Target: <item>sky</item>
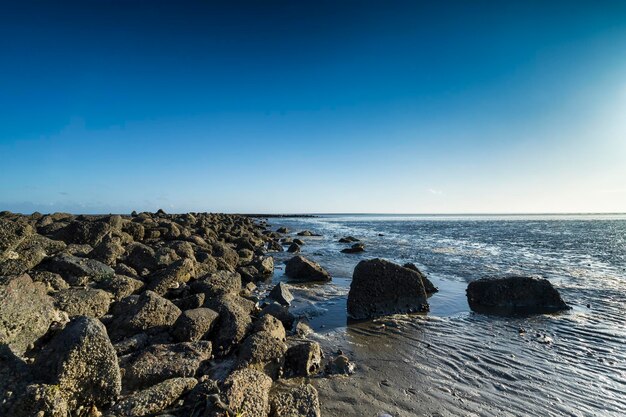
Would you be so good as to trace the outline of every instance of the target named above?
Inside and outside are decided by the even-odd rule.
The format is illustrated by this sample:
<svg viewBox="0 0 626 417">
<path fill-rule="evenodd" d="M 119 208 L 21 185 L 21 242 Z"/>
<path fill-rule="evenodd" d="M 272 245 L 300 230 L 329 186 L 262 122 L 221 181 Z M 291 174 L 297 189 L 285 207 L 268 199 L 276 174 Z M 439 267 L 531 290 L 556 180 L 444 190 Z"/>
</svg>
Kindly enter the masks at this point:
<svg viewBox="0 0 626 417">
<path fill-rule="evenodd" d="M 626 212 L 626 2 L 622 1 L 311 1 L 83 1 L 15 2 L 0 9 L 0 209 L 21 212 L 127 213 L 133 210 L 200 211 L 251 213 L 481 213 Z"/>
</svg>

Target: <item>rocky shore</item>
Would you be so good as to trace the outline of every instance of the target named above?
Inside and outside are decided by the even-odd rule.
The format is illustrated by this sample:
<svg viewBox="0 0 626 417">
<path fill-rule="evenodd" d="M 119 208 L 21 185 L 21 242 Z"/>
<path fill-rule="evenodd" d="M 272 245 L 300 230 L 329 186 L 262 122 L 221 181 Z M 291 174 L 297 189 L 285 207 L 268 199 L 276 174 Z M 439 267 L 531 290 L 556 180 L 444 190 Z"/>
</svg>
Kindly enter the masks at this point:
<svg viewBox="0 0 626 417">
<path fill-rule="evenodd" d="M 295 299 L 286 283 L 270 284 L 275 267 L 272 252 L 291 252 L 285 260 L 284 277 L 299 285 L 323 285 L 334 280 L 323 266 L 298 254 L 300 249 L 321 235 L 307 230 L 293 232 L 282 226 L 273 231 L 265 221 L 247 216 L 201 213 L 167 214 L 161 210 L 155 213 L 134 213 L 130 215 L 78 216 L 63 213 L 23 215 L 0 212 L 0 415 L 50 417 L 229 416 L 320 416 L 320 400 L 311 379 L 350 375 L 356 367 L 340 349 L 324 349 L 313 337 L 305 319 L 294 315 L 289 309 Z M 389 315 L 429 312 L 429 298 L 439 290 L 414 264 L 399 265 L 383 259 L 362 259 L 354 269 L 347 298 L 347 317 L 352 320 L 370 320 Z M 513 276 L 478 279 L 467 285 L 467 302 L 473 311 L 490 314 L 530 314 L 559 311 L 570 308 L 547 280 L 531 277 Z M 347 256 L 360 256 L 366 245 L 350 235 L 337 241 L 349 246 L 339 251 Z"/>
<path fill-rule="evenodd" d="M 305 337 L 311 331 L 288 311 L 292 296 L 287 287 L 279 283 L 266 298 L 260 288 L 274 273 L 274 261 L 268 252 L 283 251 L 282 233 L 269 230 L 264 222 L 247 216 L 201 213 L 167 214 L 161 210 L 155 213 L 134 213 L 129 216 L 76 216 L 64 213 L 23 215 L 0 212 L 0 416 L 81 416 L 320 416 L 320 406 L 316 389 L 309 382 L 310 376 L 351 371 L 348 357 L 324 355 L 319 344 Z M 288 263 L 289 272 L 300 281 L 326 281 L 332 278 L 318 265 L 303 258 Z"/>
</svg>

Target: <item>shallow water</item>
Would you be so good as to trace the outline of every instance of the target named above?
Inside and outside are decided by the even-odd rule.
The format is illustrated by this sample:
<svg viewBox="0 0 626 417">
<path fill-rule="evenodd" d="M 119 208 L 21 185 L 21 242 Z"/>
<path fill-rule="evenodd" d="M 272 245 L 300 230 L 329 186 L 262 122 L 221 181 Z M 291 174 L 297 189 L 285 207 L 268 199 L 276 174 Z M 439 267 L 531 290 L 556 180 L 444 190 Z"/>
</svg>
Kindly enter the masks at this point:
<svg viewBox="0 0 626 417">
<path fill-rule="evenodd" d="M 333 276 L 333 283 L 318 285 L 300 285 L 292 291 L 298 300 L 292 311 L 308 318 L 320 341 L 328 350 L 341 348 L 357 363 L 358 371 L 352 378 L 315 379 L 322 401 L 325 415 L 456 415 L 618 416 L 626 413 L 626 215 L 500 216 L 354 216 L 269 219 L 273 227 L 286 226 L 294 232 L 306 229 L 320 233 L 322 237 L 305 238 L 302 254 L 322 264 Z M 414 262 L 441 290 L 429 299 L 431 310 L 427 315 L 401 315 L 358 324 L 347 324 L 346 299 L 353 268 L 361 259 L 380 257 L 400 263 Z M 553 283 L 573 309 L 565 313 L 524 318 L 502 318 L 471 313 L 464 294 L 467 282 L 485 276 L 510 273 L 542 275 Z M 338 238 L 347 235 L 358 237 L 366 244 L 366 252 L 359 254 L 343 254 L 339 251 L 348 245 L 337 243 Z M 280 260 L 289 259 L 290 253 L 276 254 L 277 266 L 274 281 L 286 280 Z"/>
</svg>

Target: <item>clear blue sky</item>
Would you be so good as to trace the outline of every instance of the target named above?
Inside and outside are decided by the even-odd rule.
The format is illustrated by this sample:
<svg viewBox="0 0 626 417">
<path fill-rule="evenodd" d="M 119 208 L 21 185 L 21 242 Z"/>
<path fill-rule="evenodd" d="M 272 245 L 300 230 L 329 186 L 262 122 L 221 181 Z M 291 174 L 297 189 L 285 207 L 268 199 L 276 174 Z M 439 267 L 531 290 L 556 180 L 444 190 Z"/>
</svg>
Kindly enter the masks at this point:
<svg viewBox="0 0 626 417">
<path fill-rule="evenodd" d="M 126 212 L 136 210 L 259 212 L 398 212 L 402 213 L 517 212 L 626 212 L 626 1 L 569 1 L 377 1 L 194 2 L 94 1 L 3 4 L 0 14 L 0 209 L 19 211 Z"/>
</svg>

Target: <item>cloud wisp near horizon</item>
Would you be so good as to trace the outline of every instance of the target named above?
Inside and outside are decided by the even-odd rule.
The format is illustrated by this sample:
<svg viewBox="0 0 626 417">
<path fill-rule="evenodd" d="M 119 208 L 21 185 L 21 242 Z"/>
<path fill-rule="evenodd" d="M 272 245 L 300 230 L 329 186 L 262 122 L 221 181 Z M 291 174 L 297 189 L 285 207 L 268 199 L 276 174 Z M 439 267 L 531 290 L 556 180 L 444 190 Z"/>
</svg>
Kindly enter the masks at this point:
<svg viewBox="0 0 626 417">
<path fill-rule="evenodd" d="M 0 73 L 0 210 L 90 213 L 125 212 L 137 210 L 253 212 L 258 213 L 481 213 L 626 212 L 626 3 L 581 1 L 376 2 L 372 1 L 318 2 L 178 2 L 76 1 L 26 2 L 6 6 L 0 17 L 0 41 L 3 59 Z"/>
</svg>

